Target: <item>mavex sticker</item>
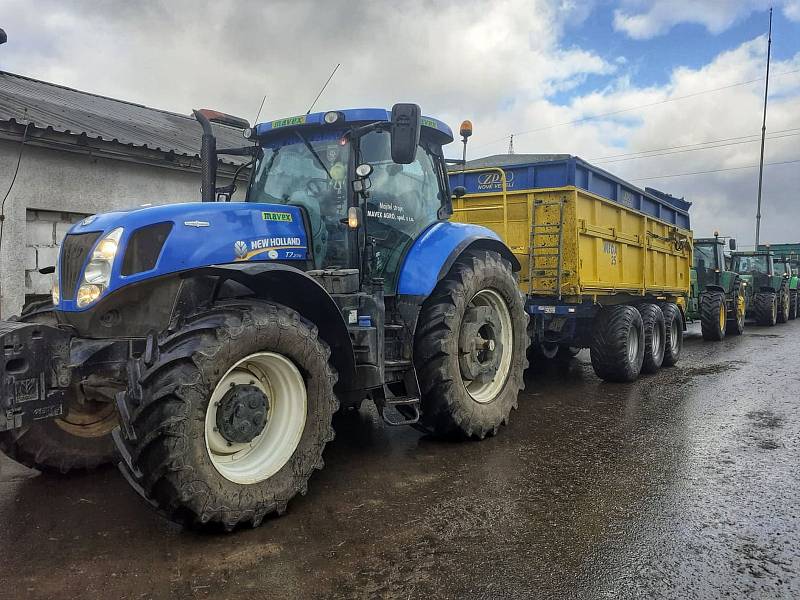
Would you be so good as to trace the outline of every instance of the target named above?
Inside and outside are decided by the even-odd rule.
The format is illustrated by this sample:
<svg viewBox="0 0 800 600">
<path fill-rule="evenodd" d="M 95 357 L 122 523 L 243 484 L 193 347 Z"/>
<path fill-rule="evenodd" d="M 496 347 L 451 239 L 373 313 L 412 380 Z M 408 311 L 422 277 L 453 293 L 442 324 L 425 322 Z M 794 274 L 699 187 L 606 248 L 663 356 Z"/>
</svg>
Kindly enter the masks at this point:
<svg viewBox="0 0 800 600">
<path fill-rule="evenodd" d="M 297 125 L 306 123 L 306 116 L 304 115 L 302 116 L 290 117 L 273 121 L 271 123 L 272 128 L 277 128 L 286 126 Z"/>
<path fill-rule="evenodd" d="M 266 221 L 288 222 L 292 222 L 293 220 L 292 214 L 287 212 L 282 212 L 262 211 L 262 219 Z"/>
<path fill-rule="evenodd" d="M 490 172 L 479 175 L 477 179 L 478 186 L 478 190 L 498 189 L 502 189 L 502 178 L 499 172 Z M 514 181 L 514 172 L 506 172 L 505 175 L 506 187 L 510 189 L 513 187 Z"/>
</svg>

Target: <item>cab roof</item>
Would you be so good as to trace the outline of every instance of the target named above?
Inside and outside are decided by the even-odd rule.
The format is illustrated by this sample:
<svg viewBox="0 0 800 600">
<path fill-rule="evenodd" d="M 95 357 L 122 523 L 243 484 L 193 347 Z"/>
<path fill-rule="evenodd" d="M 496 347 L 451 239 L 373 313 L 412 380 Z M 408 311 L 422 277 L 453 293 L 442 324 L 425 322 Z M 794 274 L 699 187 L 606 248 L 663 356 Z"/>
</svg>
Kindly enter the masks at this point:
<svg viewBox="0 0 800 600">
<path fill-rule="evenodd" d="M 254 129 L 257 135 L 261 137 L 285 128 L 303 126 L 322 126 L 361 125 L 381 121 L 388 122 L 391 118 L 391 112 L 381 108 L 354 108 L 339 110 L 312 113 L 308 114 L 283 118 L 257 124 Z M 421 121 L 422 127 L 439 134 L 435 141 L 444 145 L 453 141 L 453 133 L 449 126 L 440 120 L 430 117 L 422 116 Z M 333 124 L 325 123 L 324 116 L 329 113 L 335 113 L 339 116 Z"/>
</svg>

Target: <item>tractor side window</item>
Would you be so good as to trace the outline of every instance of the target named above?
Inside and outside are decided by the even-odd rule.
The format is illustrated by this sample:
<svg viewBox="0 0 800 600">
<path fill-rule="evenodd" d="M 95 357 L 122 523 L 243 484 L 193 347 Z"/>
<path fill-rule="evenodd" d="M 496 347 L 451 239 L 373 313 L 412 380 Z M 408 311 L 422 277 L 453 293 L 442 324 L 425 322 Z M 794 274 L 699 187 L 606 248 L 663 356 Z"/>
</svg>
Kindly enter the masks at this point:
<svg viewBox="0 0 800 600">
<path fill-rule="evenodd" d="M 714 248 L 710 246 L 702 245 L 695 245 L 694 250 L 694 265 L 699 270 L 708 269 L 712 269 L 715 267 Z"/>
<path fill-rule="evenodd" d="M 438 212 L 442 204 L 441 180 L 437 170 L 437 158 L 434 148 L 427 145 L 424 140 L 418 146 L 414 162 L 407 165 L 395 164 L 391 158 L 389 132 L 371 132 L 361 138 L 359 162 L 372 164 L 371 186 L 367 206 L 367 230 L 374 243 L 373 273 L 385 279 L 385 290 L 389 293 L 393 292 L 401 260 L 406 250 L 421 232 L 438 219 Z"/>
</svg>

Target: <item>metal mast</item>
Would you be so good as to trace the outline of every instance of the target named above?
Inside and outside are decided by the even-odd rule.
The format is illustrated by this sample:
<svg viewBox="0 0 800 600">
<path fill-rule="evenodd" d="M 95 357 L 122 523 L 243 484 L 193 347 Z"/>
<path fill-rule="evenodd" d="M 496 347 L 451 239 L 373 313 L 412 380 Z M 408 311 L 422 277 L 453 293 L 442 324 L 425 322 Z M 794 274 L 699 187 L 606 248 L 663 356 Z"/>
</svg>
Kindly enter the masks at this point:
<svg viewBox="0 0 800 600">
<path fill-rule="evenodd" d="M 764 95 L 764 104 L 760 155 L 758 186 L 757 207 L 756 221 L 755 240 L 756 249 L 758 248 L 760 237 L 761 208 L 764 156 L 766 126 L 767 108 L 771 46 L 772 9 L 770 7 L 769 16 L 769 25 L 765 90 Z"/>
</svg>

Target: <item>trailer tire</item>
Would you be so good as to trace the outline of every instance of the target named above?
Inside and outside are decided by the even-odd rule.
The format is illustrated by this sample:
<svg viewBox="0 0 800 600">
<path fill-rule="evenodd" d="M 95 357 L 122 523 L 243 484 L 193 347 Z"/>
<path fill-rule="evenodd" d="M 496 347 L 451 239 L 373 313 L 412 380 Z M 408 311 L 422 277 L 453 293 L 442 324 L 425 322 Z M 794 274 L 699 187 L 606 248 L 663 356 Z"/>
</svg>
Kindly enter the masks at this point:
<svg viewBox="0 0 800 600">
<path fill-rule="evenodd" d="M 725 293 L 718 291 L 706 291 L 701 294 L 700 301 L 700 315 L 702 336 L 705 341 L 721 341 L 725 338 L 727 327 L 727 311 L 725 297 Z"/>
<path fill-rule="evenodd" d="M 642 318 L 644 333 L 644 356 L 641 371 L 642 373 L 651 374 L 657 372 L 663 363 L 665 348 L 665 339 L 666 335 L 664 317 L 660 307 L 658 305 L 650 303 L 644 303 L 637 306 Z"/>
<path fill-rule="evenodd" d="M 270 301 L 222 301 L 185 319 L 179 327 L 161 336 L 152 359 L 131 362 L 131 369 L 138 372 L 137 383 L 119 396 L 121 424 L 114 437 L 123 459 L 119 467 L 138 493 L 170 519 L 190 527 L 209 526 L 230 531 L 241 524 L 257 527 L 268 514 L 282 514 L 293 496 L 306 493 L 310 476 L 323 466 L 322 452 L 335 435 L 330 422 L 339 405 L 333 389 L 337 376 L 330 363 L 330 348 L 318 336 L 317 328 L 293 310 Z M 245 412 L 248 406 L 257 412 Z M 238 427 L 248 427 L 242 434 Z"/>
<path fill-rule="evenodd" d="M 782 324 L 788 322 L 790 315 L 790 293 L 788 287 L 782 287 L 778 293 L 778 303 L 776 319 L 777 322 Z"/>
<path fill-rule="evenodd" d="M 42 471 L 65 474 L 72 471 L 91 470 L 114 461 L 116 454 L 111 432 L 118 423 L 115 405 L 111 402 L 98 402 L 87 399 L 76 384 L 69 392 L 70 412 L 66 417 L 35 422 L 19 431 L 0 432 L 0 451 L 24 466 Z M 51 301 L 32 302 L 24 307 L 18 320 L 56 326 L 57 322 Z"/>
<path fill-rule="evenodd" d="M 727 333 L 734 335 L 740 335 L 744 332 L 746 313 L 746 303 L 742 286 L 740 280 L 734 284 L 733 293 L 733 306 L 731 307 L 734 317 L 727 320 Z"/>
<path fill-rule="evenodd" d="M 777 298 L 775 292 L 757 292 L 754 298 L 754 312 L 758 325 L 773 326 L 777 323 Z"/>
<path fill-rule="evenodd" d="M 669 367 L 673 366 L 678 362 L 683 346 L 683 335 L 684 329 L 683 316 L 678 306 L 673 303 L 666 303 L 661 305 L 662 312 L 664 317 L 665 329 L 664 359 L 661 367 Z"/>
<path fill-rule="evenodd" d="M 638 378 L 643 364 L 645 347 L 643 322 L 640 313 L 636 308 L 625 304 L 602 308 L 595 318 L 590 349 L 590 355 L 593 368 L 598 377 L 610 382 L 632 382 Z"/>
<path fill-rule="evenodd" d="M 798 291 L 790 292 L 790 311 L 789 318 L 793 320 L 798 317 Z"/>
<path fill-rule="evenodd" d="M 524 309 L 524 302 L 510 263 L 494 251 L 468 251 L 461 255 L 422 305 L 414 340 L 414 362 L 421 390 L 421 417 L 417 428 L 437 437 L 482 439 L 497 432 L 500 426 L 508 422 L 511 410 L 516 408 L 519 391 L 524 388 L 524 371 L 527 366 L 526 354 L 530 341 L 527 331 L 528 317 Z M 469 344 L 479 336 L 493 341 L 493 350 L 477 351 Z M 501 352 L 495 355 L 498 345 Z"/>
</svg>

